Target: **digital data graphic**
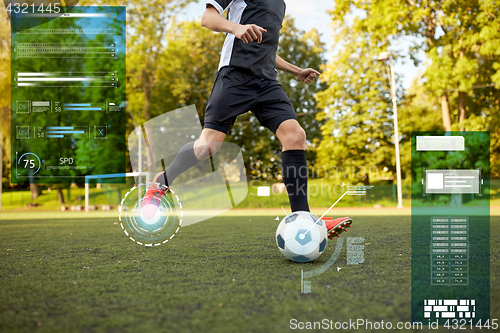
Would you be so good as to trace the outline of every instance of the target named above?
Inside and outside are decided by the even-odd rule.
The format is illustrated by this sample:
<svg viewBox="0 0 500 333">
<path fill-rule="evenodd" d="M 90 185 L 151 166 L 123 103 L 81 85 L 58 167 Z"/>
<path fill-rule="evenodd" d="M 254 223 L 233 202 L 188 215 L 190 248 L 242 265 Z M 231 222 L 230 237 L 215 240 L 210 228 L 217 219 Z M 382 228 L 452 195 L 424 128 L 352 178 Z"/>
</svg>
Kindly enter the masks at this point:
<svg viewBox="0 0 500 333">
<path fill-rule="evenodd" d="M 340 237 L 338 233 L 335 237 L 331 236 L 330 247 L 334 239 L 336 239 L 336 243 L 334 251 L 329 259 L 321 266 L 315 269 L 309 271 L 301 269 L 300 274 L 300 292 L 306 294 L 312 292 L 312 282 L 311 278 L 315 277 L 329 270 L 337 261 L 343 249 L 344 241 L 344 237 Z M 365 263 L 365 246 L 363 245 L 365 241 L 365 237 L 347 237 L 346 256 L 347 265 L 357 265 Z M 346 196 L 356 196 L 361 197 L 366 196 L 367 192 L 374 187 L 370 185 L 358 185 L 356 186 L 346 186 L 346 190 L 330 207 L 323 215 L 322 217 L 328 213 L 334 206 Z M 352 221 L 351 220 L 340 227 L 346 231 L 351 225 Z M 281 250 L 279 242 L 277 237 L 278 246 Z M 340 271 L 341 267 L 337 267 L 337 271 Z M 287 216 L 282 220 L 286 221 Z M 342 183 L 342 187 L 344 187 L 345 183 Z M 324 247 L 327 247 L 326 241 Z"/>
<path fill-rule="evenodd" d="M 412 227 L 411 231 L 412 259 L 412 321 L 430 321 L 445 325 L 447 320 L 473 320 L 472 324 L 489 320 L 490 316 L 490 205 L 489 193 L 490 155 L 490 132 L 412 132 Z"/>
<path fill-rule="evenodd" d="M 71 182 L 89 175 L 125 172 L 126 163 L 125 158 L 126 145 L 125 126 L 126 122 L 125 105 L 125 7 L 91 7 L 33 6 L 24 11 L 11 13 L 11 42 L 12 158 L 12 183 L 34 182 L 55 183 Z M 109 178 L 101 181 L 117 182 L 118 178 Z"/>
</svg>

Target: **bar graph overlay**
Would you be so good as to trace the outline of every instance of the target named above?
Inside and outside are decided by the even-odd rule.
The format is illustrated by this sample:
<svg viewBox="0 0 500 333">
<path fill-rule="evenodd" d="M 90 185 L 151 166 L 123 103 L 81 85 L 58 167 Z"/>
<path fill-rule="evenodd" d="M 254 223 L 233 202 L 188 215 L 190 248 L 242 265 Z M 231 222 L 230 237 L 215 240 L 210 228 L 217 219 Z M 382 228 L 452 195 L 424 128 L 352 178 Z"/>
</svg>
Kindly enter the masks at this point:
<svg viewBox="0 0 500 333">
<path fill-rule="evenodd" d="M 16 88 L 27 87 L 70 87 L 107 88 L 118 88 L 118 77 L 117 72 L 17 72 L 16 70 L 14 80 Z"/>
<path fill-rule="evenodd" d="M 78 138 L 80 139 L 85 138 L 89 138 L 89 128 L 86 126 L 46 126 L 46 137 L 49 138 Z"/>
<path fill-rule="evenodd" d="M 63 106 L 63 111 L 73 111 L 71 112 L 78 111 L 106 111 L 106 107 L 105 103 L 64 103 Z"/>
<path fill-rule="evenodd" d="M 116 58 L 117 54 L 116 43 L 75 43 L 71 44 L 57 43 L 15 43 L 14 53 L 16 58 Z"/>
</svg>

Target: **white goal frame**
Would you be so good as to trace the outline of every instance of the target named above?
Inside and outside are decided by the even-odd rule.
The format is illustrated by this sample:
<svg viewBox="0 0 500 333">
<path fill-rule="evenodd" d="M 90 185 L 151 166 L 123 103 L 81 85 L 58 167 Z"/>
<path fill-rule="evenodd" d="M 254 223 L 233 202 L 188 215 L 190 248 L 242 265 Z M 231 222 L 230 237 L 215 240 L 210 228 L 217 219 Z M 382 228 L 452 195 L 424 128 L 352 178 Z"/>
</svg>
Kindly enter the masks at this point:
<svg viewBox="0 0 500 333">
<path fill-rule="evenodd" d="M 130 173 L 123 173 L 111 174 L 93 175 L 89 175 L 85 176 L 85 212 L 89 212 L 89 189 L 90 191 L 89 181 L 92 179 L 104 179 L 124 177 L 138 177 L 145 176 L 146 180 L 146 184 L 150 182 L 150 173 L 148 172 L 132 172 Z"/>
</svg>

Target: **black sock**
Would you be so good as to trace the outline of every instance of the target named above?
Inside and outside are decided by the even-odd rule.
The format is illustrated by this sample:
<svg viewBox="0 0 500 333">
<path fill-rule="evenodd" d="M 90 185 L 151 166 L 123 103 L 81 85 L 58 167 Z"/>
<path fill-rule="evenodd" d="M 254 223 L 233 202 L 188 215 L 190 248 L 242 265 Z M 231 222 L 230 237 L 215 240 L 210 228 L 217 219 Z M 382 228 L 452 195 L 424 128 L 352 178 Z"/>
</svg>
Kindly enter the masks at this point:
<svg viewBox="0 0 500 333">
<path fill-rule="evenodd" d="M 197 164 L 199 161 L 196 157 L 194 150 L 194 141 L 183 146 L 172 162 L 167 168 L 165 173 L 158 178 L 158 182 L 162 185 L 170 186 L 173 182 L 178 176 Z"/>
<path fill-rule="evenodd" d="M 307 197 L 307 184 L 308 174 L 307 163 L 304 150 L 288 150 L 282 152 L 282 171 L 283 181 L 286 187 L 288 194 L 292 212 L 299 211 L 309 211 L 309 207 Z"/>
</svg>

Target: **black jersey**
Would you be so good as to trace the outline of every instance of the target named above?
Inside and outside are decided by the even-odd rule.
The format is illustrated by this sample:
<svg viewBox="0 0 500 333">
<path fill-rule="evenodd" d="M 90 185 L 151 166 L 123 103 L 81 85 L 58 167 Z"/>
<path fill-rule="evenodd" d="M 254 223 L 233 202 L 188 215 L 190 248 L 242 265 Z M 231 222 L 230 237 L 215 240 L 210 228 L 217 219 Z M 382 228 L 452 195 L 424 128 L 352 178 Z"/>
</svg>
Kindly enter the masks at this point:
<svg viewBox="0 0 500 333">
<path fill-rule="evenodd" d="M 240 24 L 255 24 L 267 30 L 260 44 L 256 41 L 246 44 L 232 34 L 227 34 L 222 51 L 219 65 L 219 69 L 226 66 L 243 68 L 251 72 L 257 76 L 269 79 L 276 79 L 277 75 L 276 66 L 276 51 L 278 47 L 280 32 L 285 13 L 285 2 L 282 0 L 206 0 L 206 3 L 215 7 L 221 15 L 228 9 L 228 19 L 233 22 Z"/>
</svg>

